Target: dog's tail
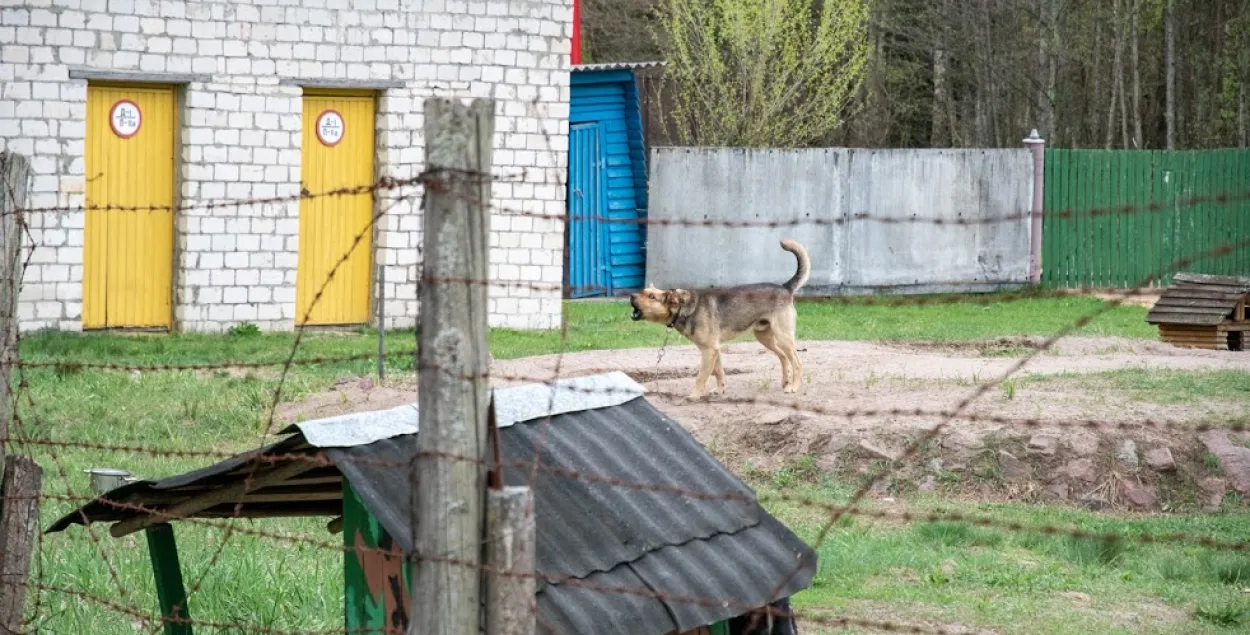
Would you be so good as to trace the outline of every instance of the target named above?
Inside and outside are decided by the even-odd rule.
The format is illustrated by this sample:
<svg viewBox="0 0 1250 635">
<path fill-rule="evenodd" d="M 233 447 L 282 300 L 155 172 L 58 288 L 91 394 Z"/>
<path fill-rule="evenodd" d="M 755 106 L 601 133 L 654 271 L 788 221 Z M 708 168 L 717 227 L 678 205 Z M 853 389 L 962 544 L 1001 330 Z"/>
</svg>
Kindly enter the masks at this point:
<svg viewBox="0 0 1250 635">
<path fill-rule="evenodd" d="M 781 244 L 782 249 L 792 253 L 796 256 L 797 262 L 797 268 L 796 272 L 783 286 L 792 293 L 797 292 L 808 281 L 810 274 L 810 262 L 809 257 L 804 247 L 794 240 L 783 240 Z"/>
</svg>

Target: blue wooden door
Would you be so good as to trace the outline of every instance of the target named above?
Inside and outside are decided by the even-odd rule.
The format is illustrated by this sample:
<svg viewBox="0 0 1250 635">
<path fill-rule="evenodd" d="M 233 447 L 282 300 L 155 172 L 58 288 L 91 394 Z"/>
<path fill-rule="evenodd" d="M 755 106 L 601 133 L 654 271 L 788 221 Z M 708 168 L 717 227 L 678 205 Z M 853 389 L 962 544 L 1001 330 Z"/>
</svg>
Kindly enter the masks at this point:
<svg viewBox="0 0 1250 635">
<path fill-rule="evenodd" d="M 569 271 L 570 297 L 577 298 L 611 294 L 609 226 L 606 222 L 607 194 L 604 182 L 605 149 L 604 145 L 605 131 L 602 122 L 570 125 L 568 202 L 569 216 Z"/>
</svg>

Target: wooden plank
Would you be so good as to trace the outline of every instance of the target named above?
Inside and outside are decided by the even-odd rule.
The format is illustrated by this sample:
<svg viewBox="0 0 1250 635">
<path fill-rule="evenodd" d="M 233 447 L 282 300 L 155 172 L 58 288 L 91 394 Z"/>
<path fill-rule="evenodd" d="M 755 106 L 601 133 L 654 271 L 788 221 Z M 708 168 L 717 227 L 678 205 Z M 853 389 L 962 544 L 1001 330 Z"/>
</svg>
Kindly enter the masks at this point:
<svg viewBox="0 0 1250 635">
<path fill-rule="evenodd" d="M 398 544 L 385 530 L 351 486 L 346 483 L 342 508 L 344 552 L 343 563 L 345 606 L 344 626 L 347 633 L 371 634 L 386 633 L 397 635 L 406 632 L 409 626 L 409 600 L 411 585 L 411 567 Z"/>
<path fill-rule="evenodd" d="M 1205 332 L 1189 332 L 1167 331 L 1162 331 L 1160 335 L 1172 338 L 1194 340 L 1214 341 L 1224 338 L 1223 333 L 1212 330 Z"/>
<path fill-rule="evenodd" d="M 1101 288 L 1109 286 L 1111 270 L 1111 254 L 1112 248 L 1110 227 L 1112 219 L 1107 214 L 1101 213 L 1092 217 L 1092 238 L 1094 247 L 1090 285 Z M 1093 186 L 1094 197 L 1092 207 L 1104 213 L 1110 205 L 1110 189 L 1113 185 L 1112 159 L 1114 155 L 1111 151 L 1096 151 L 1094 167 L 1095 171 Z"/>
<path fill-rule="evenodd" d="M 1190 325 L 1176 325 L 1162 324 L 1158 326 L 1164 332 L 1187 333 L 1216 333 L 1223 329 L 1223 325 L 1210 325 L 1206 326 Z"/>
<path fill-rule="evenodd" d="M 1206 315 L 1170 314 L 1156 314 L 1152 312 L 1146 316 L 1146 322 L 1154 324 L 1161 323 L 1184 324 L 1211 325 L 1215 325 L 1221 322 L 1220 318 Z"/>
<path fill-rule="evenodd" d="M 1185 288 L 1183 289 L 1168 289 L 1159 297 L 1164 298 L 1186 298 L 1220 300 L 1227 302 L 1231 305 L 1247 295 L 1239 292 L 1231 293 L 1212 290 Z"/>
<path fill-rule="evenodd" d="M 1181 341 L 1195 343 L 1204 343 L 1211 344 L 1225 341 L 1226 338 L 1213 335 L 1200 336 L 1202 335 L 1185 335 L 1167 334 L 1163 336 L 1170 341 Z"/>
<path fill-rule="evenodd" d="M 1072 168 L 1079 177 L 1074 180 L 1074 190 L 1071 204 L 1074 212 L 1074 239 L 1070 248 L 1073 262 L 1069 283 L 1071 287 L 1080 287 L 1089 285 L 1089 261 L 1094 247 L 1090 241 L 1090 217 L 1088 211 L 1091 206 L 1090 189 L 1090 167 L 1087 159 L 1089 151 L 1072 151 Z"/>
<path fill-rule="evenodd" d="M 1186 272 L 1175 274 L 1173 278 L 1174 282 L 1196 283 L 1204 285 L 1218 285 L 1236 287 L 1250 287 L 1250 277 L 1216 275 Z"/>
<path fill-rule="evenodd" d="M 1192 307 L 1215 308 L 1229 311 L 1229 302 L 1225 300 L 1216 300 L 1201 298 L 1161 297 L 1154 305 L 1154 307 L 1166 306 L 1171 307 Z M 1232 312 L 1236 312 L 1236 307 L 1233 307 Z"/>
<path fill-rule="evenodd" d="M 1126 230 L 1124 256 L 1126 287 L 1134 287 L 1142 283 L 1147 274 L 1143 273 L 1143 262 L 1150 259 L 1150 245 L 1144 235 L 1144 229 L 1149 223 L 1150 210 L 1141 207 L 1143 201 L 1149 194 L 1148 166 L 1146 162 L 1151 154 L 1149 150 L 1140 150 L 1132 153 L 1127 162 L 1130 179 L 1130 183 L 1126 191 L 1122 193 L 1123 204 L 1133 206 L 1132 212 L 1124 216 Z"/>
<path fill-rule="evenodd" d="M 159 524 L 146 528 L 145 533 L 156 584 L 158 599 L 164 621 L 164 635 L 193 635 L 185 588 L 182 577 L 177 549 L 172 527 L 167 524 Z"/>
<path fill-rule="evenodd" d="M 485 632 L 500 635 L 534 635 L 536 628 L 535 595 L 537 591 L 536 578 L 534 574 L 536 561 L 536 526 L 533 495 L 531 488 L 521 486 L 487 490 L 487 564 L 489 568 L 486 578 L 486 615 Z"/>
<path fill-rule="evenodd" d="M 1196 285 L 1191 283 L 1187 283 L 1182 287 L 1178 288 L 1177 291 L 1188 290 L 1214 292 L 1237 296 L 1243 296 L 1250 292 L 1246 287 L 1226 285 L 1218 285 L 1212 284 Z"/>
<path fill-rule="evenodd" d="M 121 537 L 153 525 L 167 522 L 171 519 L 181 519 L 223 503 L 237 501 L 241 496 L 316 468 L 315 464 L 302 461 L 294 461 L 277 466 L 267 472 L 260 472 L 251 480 L 241 480 L 216 490 L 212 490 L 168 507 L 163 513 L 131 517 L 114 524 L 110 529 L 110 534 L 114 537 Z"/>
<path fill-rule="evenodd" d="M 1077 218 L 1073 213 L 1076 209 L 1076 193 L 1080 185 L 1079 179 L 1073 169 L 1075 158 L 1072 150 L 1062 150 L 1061 187 L 1058 204 L 1062 211 L 1066 214 L 1062 219 L 1059 231 L 1054 236 L 1060 240 L 1057 247 L 1060 258 L 1059 286 L 1066 288 L 1078 286 L 1075 282 L 1074 273 L 1077 263 L 1079 236 L 1077 232 Z"/>
<path fill-rule="evenodd" d="M 1041 264 L 1043 285 L 1051 288 L 1055 287 L 1056 242 L 1051 237 L 1052 232 L 1058 231 L 1051 213 L 1056 209 L 1055 200 L 1057 195 L 1055 163 L 1057 155 L 1051 149 L 1045 148 L 1043 158 L 1044 165 L 1043 180 L 1043 223 L 1042 260 Z"/>
<path fill-rule="evenodd" d="M 1161 305 L 1157 304 L 1148 313 L 1156 314 L 1160 313 L 1179 314 L 1206 315 L 1220 316 L 1221 318 L 1225 318 L 1231 315 L 1231 309 L 1224 307 L 1182 306 Z"/>
</svg>

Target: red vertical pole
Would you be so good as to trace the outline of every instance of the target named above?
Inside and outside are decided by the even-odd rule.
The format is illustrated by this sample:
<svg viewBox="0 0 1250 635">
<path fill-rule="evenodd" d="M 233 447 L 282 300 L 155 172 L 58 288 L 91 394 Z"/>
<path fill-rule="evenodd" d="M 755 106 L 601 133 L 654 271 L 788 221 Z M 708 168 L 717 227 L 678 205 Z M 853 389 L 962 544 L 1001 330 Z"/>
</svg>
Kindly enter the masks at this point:
<svg viewBox="0 0 1250 635">
<path fill-rule="evenodd" d="M 576 65 L 581 63 L 581 40 L 580 17 L 580 0 L 573 0 L 573 20 L 570 64 Z"/>
</svg>

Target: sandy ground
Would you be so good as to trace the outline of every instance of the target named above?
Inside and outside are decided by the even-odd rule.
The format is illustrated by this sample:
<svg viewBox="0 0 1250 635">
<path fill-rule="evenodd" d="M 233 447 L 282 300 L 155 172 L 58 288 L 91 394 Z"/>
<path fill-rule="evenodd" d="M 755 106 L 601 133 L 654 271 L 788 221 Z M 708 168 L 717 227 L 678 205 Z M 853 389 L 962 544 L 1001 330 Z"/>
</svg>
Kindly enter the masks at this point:
<svg viewBox="0 0 1250 635">
<path fill-rule="evenodd" d="M 738 342 L 724 348 L 723 363 L 728 375 L 726 393 L 696 402 L 685 400 L 697 371 L 698 353 L 693 346 L 589 352 L 495 361 L 490 368 L 497 386 L 616 370 L 628 373 L 647 388 L 652 402 L 684 425 L 704 444 L 749 458 L 762 467 L 795 453 L 810 454 L 825 451 L 814 444 L 846 445 L 848 438 L 897 434 L 906 437 L 945 419 L 941 413 L 962 407 L 960 414 L 1054 422 L 1056 435 L 1082 433 L 1064 422 L 1088 419 L 1115 421 L 1158 420 L 1193 421 L 1245 416 L 1241 404 L 1215 401 L 1156 403 L 1080 380 L 1080 374 L 1132 368 L 1190 370 L 1230 369 L 1250 372 L 1250 353 L 1183 349 L 1158 342 L 1113 338 L 1066 338 L 1048 350 L 1038 351 L 1042 338 L 1011 338 L 976 344 L 873 343 L 863 342 L 804 342 L 799 345 L 806 382 L 797 396 L 781 393 L 779 361 L 755 342 Z M 346 378 L 329 391 L 283 407 L 281 416 L 288 421 L 389 407 L 416 400 L 413 383 L 377 386 L 368 378 Z M 981 435 L 1002 425 L 957 417 L 945 424 L 944 433 Z M 761 430 L 784 420 L 802 426 L 785 426 L 784 440 Z M 982 388 L 982 384 L 996 381 L 1012 371 L 1014 392 L 1001 386 Z M 868 414 L 864 411 L 922 410 L 932 415 Z M 1063 381 L 1027 382 L 1028 376 L 1069 375 Z M 1034 356 L 1019 366 L 1027 353 Z"/>
</svg>

